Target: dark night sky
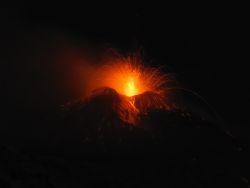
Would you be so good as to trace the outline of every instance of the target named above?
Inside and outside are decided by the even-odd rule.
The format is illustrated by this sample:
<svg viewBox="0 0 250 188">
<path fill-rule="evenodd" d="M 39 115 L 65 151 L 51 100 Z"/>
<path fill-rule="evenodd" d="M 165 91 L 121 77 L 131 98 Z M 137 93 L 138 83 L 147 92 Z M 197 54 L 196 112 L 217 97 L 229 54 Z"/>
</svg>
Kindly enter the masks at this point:
<svg viewBox="0 0 250 188">
<path fill-rule="evenodd" d="M 162 66 L 174 74 L 182 86 L 193 90 L 197 92 L 205 98 L 218 112 L 236 134 L 248 137 L 250 130 L 248 126 L 249 120 L 248 114 L 249 100 L 249 88 L 247 60 L 244 60 L 244 41 L 246 18 L 240 16 L 230 15 L 226 13 L 219 16 L 212 15 L 202 16 L 198 15 L 192 16 L 169 16 L 168 12 L 164 8 L 147 6 L 142 7 L 140 6 L 128 8 L 98 8 L 92 9 L 82 6 L 77 7 L 65 5 L 60 6 L 54 5 L 38 5 L 34 6 L 18 5 L 11 8 L 4 8 L 1 11 L 1 40 L 2 54 L 1 61 L 4 67 L 1 71 L 1 94 L 7 106 L 9 105 L 8 100 L 15 101 L 12 103 L 19 103 L 19 93 L 15 93 L 15 87 L 21 87 L 20 84 L 9 86 L 5 86 L 15 82 L 19 77 L 15 75 L 22 69 L 19 69 L 21 61 L 13 60 L 18 58 L 21 50 L 20 41 L 26 41 L 26 37 L 34 31 L 46 28 L 47 31 L 60 31 L 79 41 L 86 40 L 97 46 L 109 46 L 114 47 L 122 51 L 130 51 L 141 49 L 151 64 L 157 66 Z M 26 91 L 28 96 L 32 92 L 32 88 Z M 25 77 L 25 73 L 21 76 Z M 32 101 L 25 101 L 28 103 Z"/>
</svg>

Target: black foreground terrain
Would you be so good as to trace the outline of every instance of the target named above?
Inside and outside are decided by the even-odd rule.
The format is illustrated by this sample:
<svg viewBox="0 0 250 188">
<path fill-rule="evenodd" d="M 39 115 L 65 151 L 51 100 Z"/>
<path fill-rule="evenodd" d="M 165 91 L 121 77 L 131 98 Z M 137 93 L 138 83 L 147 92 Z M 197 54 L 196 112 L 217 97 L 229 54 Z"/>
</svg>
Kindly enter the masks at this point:
<svg viewBox="0 0 250 188">
<path fill-rule="evenodd" d="M 0 152 L 0 187 L 61 187 L 181 187 L 191 187 L 195 188 L 212 187 L 235 187 L 239 188 L 249 187 L 249 165 L 248 161 L 249 149 L 246 145 L 234 138 L 219 126 L 199 117 L 180 110 L 160 110 L 153 109 L 148 111 L 147 115 L 141 115 L 139 124 L 132 126 L 121 120 L 114 109 L 114 105 L 119 101 L 119 94 L 110 89 L 106 88 L 86 101 L 75 104 L 71 106 L 56 118 L 48 118 L 44 121 L 51 130 L 47 132 L 43 142 L 28 148 L 11 148 L 1 145 Z"/>
</svg>

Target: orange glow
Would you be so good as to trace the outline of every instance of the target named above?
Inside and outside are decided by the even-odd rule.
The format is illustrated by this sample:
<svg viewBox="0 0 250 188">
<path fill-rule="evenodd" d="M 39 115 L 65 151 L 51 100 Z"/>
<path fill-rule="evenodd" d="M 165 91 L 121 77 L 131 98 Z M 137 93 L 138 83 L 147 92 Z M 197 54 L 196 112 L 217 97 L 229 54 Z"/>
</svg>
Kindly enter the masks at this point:
<svg viewBox="0 0 250 188">
<path fill-rule="evenodd" d="M 129 78 L 126 84 L 125 93 L 125 95 L 130 96 L 128 97 L 136 95 L 138 93 L 137 89 L 135 85 L 135 82 L 133 78 Z"/>
</svg>

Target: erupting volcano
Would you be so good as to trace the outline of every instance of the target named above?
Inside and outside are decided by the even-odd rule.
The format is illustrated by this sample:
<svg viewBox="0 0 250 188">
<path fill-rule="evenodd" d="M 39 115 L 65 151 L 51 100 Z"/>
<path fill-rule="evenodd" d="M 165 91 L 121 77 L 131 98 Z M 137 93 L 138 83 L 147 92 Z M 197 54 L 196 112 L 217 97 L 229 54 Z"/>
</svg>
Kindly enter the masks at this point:
<svg viewBox="0 0 250 188">
<path fill-rule="evenodd" d="M 128 57 L 122 57 L 114 59 L 110 62 L 100 67 L 95 73 L 93 77 L 89 82 L 90 86 L 89 90 L 91 91 L 89 97 L 92 98 L 97 95 L 102 95 L 102 92 L 100 92 L 100 88 L 104 88 L 103 93 L 107 94 L 107 88 L 111 88 L 112 93 L 116 93 L 117 97 L 119 100 L 113 105 L 113 109 L 122 120 L 130 124 L 136 124 L 136 123 L 140 114 L 146 114 L 149 110 L 156 109 L 161 109 L 167 107 L 166 96 L 166 89 L 168 81 L 167 75 L 160 72 L 159 69 L 145 67 L 142 62 L 142 60 L 135 56 L 130 56 Z M 99 91 L 96 93 L 97 89 Z"/>
</svg>

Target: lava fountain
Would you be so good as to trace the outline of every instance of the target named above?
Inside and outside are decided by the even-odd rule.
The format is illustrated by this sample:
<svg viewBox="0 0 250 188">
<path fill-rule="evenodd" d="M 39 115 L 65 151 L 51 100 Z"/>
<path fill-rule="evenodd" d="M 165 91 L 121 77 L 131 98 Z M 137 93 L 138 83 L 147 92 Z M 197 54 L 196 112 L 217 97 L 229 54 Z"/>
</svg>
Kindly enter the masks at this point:
<svg viewBox="0 0 250 188">
<path fill-rule="evenodd" d="M 166 85 L 169 80 L 166 75 L 159 71 L 159 69 L 153 68 L 149 68 L 143 65 L 142 61 L 139 57 L 133 56 L 118 58 L 113 60 L 102 66 L 96 71 L 93 78 L 90 82 L 91 90 L 93 90 L 99 87 L 109 87 L 115 89 L 119 94 L 124 95 L 128 97 L 132 97 L 143 93 L 149 91 L 162 95 L 166 93 Z"/>
<path fill-rule="evenodd" d="M 93 91 L 99 88 L 111 88 L 117 92 L 121 99 L 119 104 L 115 105 L 115 109 L 122 120 L 123 120 L 131 124 L 136 124 L 138 118 L 142 113 L 145 114 L 152 109 L 161 109 L 167 106 L 166 98 L 167 98 L 166 88 L 169 80 L 166 74 L 164 74 L 155 68 L 149 68 L 144 66 L 141 59 L 135 56 L 130 56 L 128 57 L 121 57 L 114 59 L 110 62 L 100 67 L 95 73 L 92 79 L 89 81 L 90 85 L 90 91 Z M 133 118 L 126 118 L 131 117 Z"/>
</svg>

